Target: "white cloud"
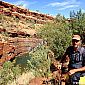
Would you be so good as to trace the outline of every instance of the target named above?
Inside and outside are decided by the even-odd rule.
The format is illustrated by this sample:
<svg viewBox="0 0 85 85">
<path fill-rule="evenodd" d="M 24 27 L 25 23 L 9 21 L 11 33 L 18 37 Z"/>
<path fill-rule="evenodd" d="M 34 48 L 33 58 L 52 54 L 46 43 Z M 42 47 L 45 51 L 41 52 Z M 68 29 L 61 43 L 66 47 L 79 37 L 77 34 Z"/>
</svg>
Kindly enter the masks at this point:
<svg viewBox="0 0 85 85">
<path fill-rule="evenodd" d="M 79 7 L 80 4 L 81 3 L 76 0 L 68 0 L 70 1 L 66 0 L 62 2 L 56 2 L 50 3 L 46 6 L 56 7 L 58 11 L 59 10 L 64 10 L 68 8 L 72 8 Z"/>
<path fill-rule="evenodd" d="M 62 8 L 57 9 L 59 10 L 64 10 L 68 8 L 72 8 L 80 6 L 78 5 L 68 5 Z"/>
<path fill-rule="evenodd" d="M 37 1 L 33 2 L 29 2 L 28 0 L 19 0 L 16 2 L 13 3 L 17 5 L 21 5 L 26 8 L 27 8 L 31 5 L 35 4 L 36 2 Z"/>
<path fill-rule="evenodd" d="M 53 6 L 51 7 L 60 6 L 68 5 L 70 3 L 66 2 L 60 2 L 62 3 L 58 2 L 54 2 L 47 5 L 48 6 Z"/>
</svg>

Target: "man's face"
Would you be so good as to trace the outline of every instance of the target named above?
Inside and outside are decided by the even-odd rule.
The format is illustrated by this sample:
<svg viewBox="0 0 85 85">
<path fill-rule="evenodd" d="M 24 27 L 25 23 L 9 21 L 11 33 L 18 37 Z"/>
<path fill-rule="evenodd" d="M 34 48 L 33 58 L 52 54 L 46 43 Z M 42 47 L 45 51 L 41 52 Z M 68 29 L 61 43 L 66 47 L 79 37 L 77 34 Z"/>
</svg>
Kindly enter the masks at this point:
<svg viewBox="0 0 85 85">
<path fill-rule="evenodd" d="M 72 45 L 76 48 L 80 46 L 81 45 L 81 41 L 80 40 L 72 39 Z"/>
</svg>

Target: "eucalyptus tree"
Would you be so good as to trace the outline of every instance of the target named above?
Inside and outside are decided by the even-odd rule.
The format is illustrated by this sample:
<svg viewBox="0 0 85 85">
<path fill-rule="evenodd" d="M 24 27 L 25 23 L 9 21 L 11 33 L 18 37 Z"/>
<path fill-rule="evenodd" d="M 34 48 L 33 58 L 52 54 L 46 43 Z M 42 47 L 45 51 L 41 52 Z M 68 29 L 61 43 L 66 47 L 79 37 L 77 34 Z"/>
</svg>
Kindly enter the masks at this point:
<svg viewBox="0 0 85 85">
<path fill-rule="evenodd" d="M 80 34 L 84 33 L 85 29 L 85 13 L 83 13 L 81 9 L 76 12 L 74 10 L 70 12 L 70 22 L 69 26 L 73 32 L 73 33 L 76 32 Z"/>
</svg>

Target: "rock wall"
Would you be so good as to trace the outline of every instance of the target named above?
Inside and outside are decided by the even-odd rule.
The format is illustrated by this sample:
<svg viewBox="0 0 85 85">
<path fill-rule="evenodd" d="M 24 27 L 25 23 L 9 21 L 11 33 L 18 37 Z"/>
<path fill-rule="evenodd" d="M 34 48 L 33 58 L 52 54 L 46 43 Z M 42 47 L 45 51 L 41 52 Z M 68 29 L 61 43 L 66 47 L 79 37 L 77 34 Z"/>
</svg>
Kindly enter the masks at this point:
<svg viewBox="0 0 85 85">
<path fill-rule="evenodd" d="M 8 16 L 15 16 L 16 18 L 23 19 L 24 18 L 25 19 L 34 20 L 35 23 L 39 23 L 42 24 L 48 21 L 51 21 L 55 19 L 51 16 L 44 14 L 43 14 L 36 12 L 31 11 L 28 9 L 23 8 L 18 6 L 16 6 L 12 4 L 6 3 L 8 2 L 0 1 L 0 14 L 4 14 Z"/>
<path fill-rule="evenodd" d="M 4 41 L 1 42 L 0 40 L 0 65 L 1 65 L 6 61 L 11 60 L 12 61 L 15 57 L 16 56 L 20 56 L 24 54 L 34 50 L 39 46 L 44 44 L 42 39 L 30 38 L 9 38 L 8 40 L 3 42 Z"/>
<path fill-rule="evenodd" d="M 29 52 L 37 48 L 38 46 L 43 44 L 43 40 L 41 39 L 37 39 L 36 34 L 35 36 L 36 32 L 34 28 L 33 30 L 30 24 L 32 23 L 25 23 L 25 20 L 32 20 L 36 23 L 35 24 L 41 25 L 42 23 L 42 25 L 48 21 L 51 21 L 55 19 L 53 17 L 48 15 L 42 14 L 35 12 L 30 11 L 30 10 L 19 7 L 12 4 L 6 3 L 8 2 L 0 1 L 0 14 L 6 15 L 5 19 L 3 18 L 1 22 L 2 22 L 2 25 L 0 27 L 0 65 L 1 65 L 6 61 L 10 60 L 12 61 L 15 57 Z M 18 22 L 13 21 L 15 20 L 10 18 L 7 16 L 11 16 L 12 18 L 14 17 L 20 19 L 18 20 L 22 20 Z M 4 32 L 4 34 L 6 33 L 10 36 L 8 37 L 3 35 Z M 25 38 L 30 36 L 31 34 L 32 38 Z M 23 38 L 19 38 L 23 36 L 24 36 Z M 5 28 L 4 26 L 5 24 Z"/>
</svg>

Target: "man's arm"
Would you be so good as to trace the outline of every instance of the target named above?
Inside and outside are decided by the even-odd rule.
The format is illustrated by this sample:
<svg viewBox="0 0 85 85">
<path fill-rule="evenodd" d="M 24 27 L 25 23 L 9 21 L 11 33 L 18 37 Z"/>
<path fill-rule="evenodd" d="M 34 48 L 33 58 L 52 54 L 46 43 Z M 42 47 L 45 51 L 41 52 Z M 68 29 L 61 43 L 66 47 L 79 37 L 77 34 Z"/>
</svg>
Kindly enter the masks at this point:
<svg viewBox="0 0 85 85">
<path fill-rule="evenodd" d="M 81 71 L 85 71 L 85 65 L 84 67 L 76 69 L 77 72 Z"/>
<path fill-rule="evenodd" d="M 73 69 L 69 71 L 69 75 L 71 75 L 77 72 L 80 72 L 85 71 L 85 66 L 77 69 Z"/>
</svg>

